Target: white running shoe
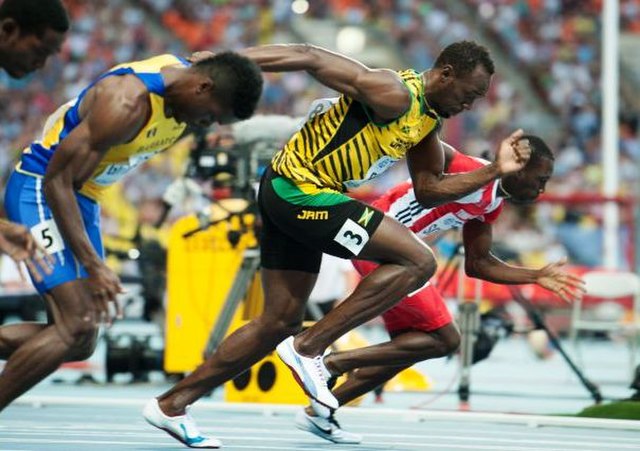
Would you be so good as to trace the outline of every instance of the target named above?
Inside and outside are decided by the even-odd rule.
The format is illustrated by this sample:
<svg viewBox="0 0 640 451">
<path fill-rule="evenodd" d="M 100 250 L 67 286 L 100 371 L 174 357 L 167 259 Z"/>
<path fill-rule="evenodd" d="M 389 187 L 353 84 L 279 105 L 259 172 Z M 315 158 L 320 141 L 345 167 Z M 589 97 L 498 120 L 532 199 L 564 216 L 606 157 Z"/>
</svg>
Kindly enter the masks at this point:
<svg viewBox="0 0 640 451">
<path fill-rule="evenodd" d="M 312 398 L 308 398 L 312 409 L 318 417 L 319 416 L 328 419 L 332 416 L 336 409 L 329 408 Z"/>
<path fill-rule="evenodd" d="M 337 444 L 359 444 L 362 440 L 362 436 L 358 434 L 348 432 L 343 430 L 335 419 L 333 415 L 328 418 L 324 418 L 317 416 L 309 416 L 303 408 L 296 415 L 295 424 L 298 429 L 309 432 L 319 437 Z"/>
<path fill-rule="evenodd" d="M 318 356 L 311 358 L 300 355 L 294 348 L 294 337 L 290 336 L 282 342 L 276 347 L 276 351 L 281 360 L 287 365 L 292 372 L 295 379 L 308 396 L 329 408 L 333 409 L 337 409 L 339 405 L 337 400 L 328 388 L 326 383 L 326 379 L 330 374 L 323 362 L 323 356 Z"/>
<path fill-rule="evenodd" d="M 148 423 L 166 432 L 174 438 L 188 447 L 193 448 L 218 449 L 223 445 L 219 440 L 202 435 L 190 414 L 188 412 L 184 415 L 172 417 L 165 415 L 160 408 L 157 399 L 154 398 L 147 403 L 143 410 L 143 415 Z"/>
</svg>

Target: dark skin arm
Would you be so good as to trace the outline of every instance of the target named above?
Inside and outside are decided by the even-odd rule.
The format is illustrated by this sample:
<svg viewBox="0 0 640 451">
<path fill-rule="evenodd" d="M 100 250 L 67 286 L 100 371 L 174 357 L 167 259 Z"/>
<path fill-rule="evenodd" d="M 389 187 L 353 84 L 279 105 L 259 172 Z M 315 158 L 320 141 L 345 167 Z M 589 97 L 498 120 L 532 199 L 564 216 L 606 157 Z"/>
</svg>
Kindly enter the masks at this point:
<svg viewBox="0 0 640 451">
<path fill-rule="evenodd" d="M 445 166 L 452 158 L 453 149 L 447 144 L 441 141 L 435 131 L 427 136 L 407 153 L 407 161 L 417 200 L 422 205 L 427 208 L 431 208 L 454 201 L 481 188 L 492 181 L 508 173 L 522 169 L 530 157 L 530 149 L 527 141 L 517 139 L 524 133 L 519 129 L 502 142 L 497 153 L 496 161 L 474 171 L 457 174 L 445 174 Z"/>
<path fill-rule="evenodd" d="M 44 178 L 44 193 L 60 232 L 76 257 L 89 273 L 89 282 L 96 301 L 100 304 L 103 314 L 108 314 L 108 302 L 115 301 L 117 293 L 122 291 L 118 277 L 107 267 L 94 250 L 86 233 L 80 211 L 74 194 L 91 177 L 106 153 L 111 147 L 131 140 L 143 126 L 147 119 L 150 109 L 144 87 L 134 76 L 108 78 L 99 83 L 88 92 L 80 108 L 81 122 L 61 143 L 51 159 Z"/>
<path fill-rule="evenodd" d="M 563 271 L 561 267 L 567 262 L 565 260 L 547 265 L 539 269 L 535 269 L 511 265 L 499 259 L 491 253 L 490 249 L 492 244 L 492 226 L 477 219 L 466 222 L 463 228 L 463 240 L 465 252 L 465 271 L 468 276 L 500 284 L 524 284 L 535 283 L 553 292 L 568 303 L 584 294 L 584 283 L 581 278 Z"/>
<path fill-rule="evenodd" d="M 410 92 L 396 72 L 388 69 L 371 69 L 359 62 L 342 55 L 322 48 L 307 44 L 286 44 L 282 45 L 269 45 L 249 48 L 239 52 L 257 63 L 264 72 L 274 72 L 306 71 L 322 84 L 368 106 L 375 114 L 377 120 L 392 120 L 398 118 L 409 108 L 411 100 Z"/>
</svg>

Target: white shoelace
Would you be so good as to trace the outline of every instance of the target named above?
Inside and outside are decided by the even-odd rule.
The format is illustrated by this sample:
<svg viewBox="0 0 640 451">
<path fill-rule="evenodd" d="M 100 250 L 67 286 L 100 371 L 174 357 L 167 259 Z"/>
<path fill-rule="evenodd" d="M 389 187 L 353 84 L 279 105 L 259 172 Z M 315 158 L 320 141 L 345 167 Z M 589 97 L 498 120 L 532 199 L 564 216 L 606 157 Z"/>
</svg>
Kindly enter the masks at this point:
<svg viewBox="0 0 640 451">
<path fill-rule="evenodd" d="M 317 356 L 313 358 L 313 361 L 323 386 L 327 388 L 326 380 L 324 374 L 323 367 L 322 356 Z"/>
</svg>

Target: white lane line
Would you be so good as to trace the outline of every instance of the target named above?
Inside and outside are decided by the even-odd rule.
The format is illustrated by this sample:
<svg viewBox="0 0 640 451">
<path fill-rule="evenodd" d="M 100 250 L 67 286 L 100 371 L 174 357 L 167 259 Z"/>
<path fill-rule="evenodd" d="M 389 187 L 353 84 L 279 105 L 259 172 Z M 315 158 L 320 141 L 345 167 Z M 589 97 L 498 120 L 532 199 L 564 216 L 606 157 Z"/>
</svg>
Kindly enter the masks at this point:
<svg viewBox="0 0 640 451">
<path fill-rule="evenodd" d="M 20 439 L 20 443 L 55 444 L 78 444 L 101 445 L 115 445 L 126 446 L 124 445 L 138 446 L 171 448 L 175 449 L 178 445 L 175 443 L 168 443 L 129 441 L 101 441 L 79 440 L 64 440 L 48 439 L 44 440 L 34 439 Z M 231 449 L 235 448 L 242 449 L 251 449 L 255 450 L 260 449 L 285 450 L 300 450 L 300 447 L 271 446 L 249 445 L 233 445 L 223 444 L 223 449 Z M 0 442 L 16 443 L 16 440 L 4 438 L 0 438 Z M 366 448 L 357 448 L 362 451 L 366 451 Z M 302 449 L 312 449 L 306 446 Z M 345 450 L 349 449 L 340 447 Z"/>
<path fill-rule="evenodd" d="M 73 425 L 68 424 L 44 425 L 34 425 L 30 422 L 15 422 L 13 424 L 5 423 L 5 427 L 10 426 L 9 430 L 14 432 L 21 431 L 27 432 L 46 431 L 42 433 L 55 433 L 61 431 L 72 433 L 76 431 L 99 434 L 103 431 L 110 435 L 114 433 L 139 434 L 141 430 L 145 432 L 152 431 L 151 427 L 141 421 L 137 424 L 125 423 L 85 423 Z M 581 443 L 585 440 L 591 440 L 587 443 L 593 446 L 593 441 L 620 444 L 628 443 L 635 444 L 640 436 L 631 435 L 627 437 L 618 437 L 597 435 L 597 430 L 591 438 L 576 434 L 554 434 L 542 432 L 538 429 L 524 429 L 520 432 L 508 432 L 501 430 L 498 425 L 495 430 L 470 429 L 466 428 L 462 431 L 466 436 L 473 436 L 477 438 L 501 436 L 516 439 L 520 437 L 542 439 L 552 439 L 561 440 L 567 443 Z M 399 428 L 388 422 L 384 425 L 361 425 L 348 429 L 359 432 L 363 432 L 366 436 L 407 437 L 414 437 L 427 439 L 454 432 L 459 436 L 460 428 L 440 428 L 428 429 L 428 423 L 420 423 L 425 427 Z M 234 419 L 226 418 L 213 421 L 199 421 L 200 428 L 210 431 L 214 434 L 222 431 L 247 433 L 251 435 L 262 434 L 273 434 L 274 428 L 266 428 L 262 418 L 258 419 L 262 428 L 238 425 L 243 419 Z M 285 424 L 281 422 L 270 422 L 275 426 L 281 426 L 278 434 L 291 435 L 300 434 L 288 419 Z M 395 433 L 389 434 L 383 432 L 387 428 Z M 571 442 L 572 439 L 578 439 L 578 442 Z M 417 436 L 415 432 L 423 433 Z M 405 429 L 410 432 L 402 433 Z M 286 429 L 281 428 L 286 425 Z"/>
<path fill-rule="evenodd" d="M 123 446 L 127 445 L 136 446 L 141 445 L 148 446 L 173 448 L 177 447 L 175 443 L 168 443 L 132 441 L 108 441 L 49 439 L 24 439 L 0 438 L 0 442 L 11 443 L 52 444 L 76 444 L 99 445 L 118 445 Z M 370 446 L 377 447 L 381 445 L 388 446 L 398 446 L 421 449 L 447 449 L 451 448 L 458 449 L 483 450 L 494 451 L 514 451 L 513 446 L 498 446 L 476 445 L 413 443 L 401 442 L 367 442 L 369 443 L 359 445 L 356 449 L 364 451 Z M 280 446 L 267 446 L 255 444 L 249 445 L 231 444 L 223 443 L 224 449 L 232 449 L 236 448 L 257 450 L 262 449 L 285 450 L 292 450 L 309 449 L 309 443 L 305 442 L 296 447 Z M 518 451 L 566 451 L 566 448 L 549 448 L 527 447 L 517 447 Z M 602 450 L 597 448 L 583 448 L 583 451 L 597 451 Z M 343 450 L 348 448 L 341 447 Z"/>
<path fill-rule="evenodd" d="M 401 435 L 369 434 L 365 438 L 368 445 L 395 443 L 414 446 L 420 443 L 441 441 L 447 443 L 463 442 L 461 446 L 466 446 L 464 442 L 473 442 L 477 446 L 497 446 L 501 449 L 520 449 L 525 446 L 529 449 L 539 449 L 534 446 L 559 446 L 562 450 L 575 449 L 585 450 L 595 446 L 599 449 L 605 449 L 609 447 L 608 443 L 595 441 L 583 442 L 539 440 L 535 438 L 513 440 L 493 437 L 487 438 L 468 436 L 463 437 L 450 435 Z M 240 434 L 228 434 L 229 430 L 223 429 L 215 432 L 215 437 L 223 441 L 236 440 L 247 442 L 260 442 L 264 443 L 275 442 L 296 443 L 300 442 L 300 437 L 283 437 L 279 435 L 264 436 L 264 435 L 254 437 Z M 68 439 L 78 437 L 82 438 L 111 436 L 114 434 L 100 433 L 72 432 L 64 432 Z M 11 436 L 51 436 L 51 432 L 29 431 L 13 431 Z M 640 449 L 639 444 L 616 444 L 616 450 L 635 449 Z M 158 434 L 143 433 L 145 434 L 131 434 L 132 438 L 139 439 L 158 437 Z M 299 432 L 295 435 L 311 438 L 311 435 Z M 371 440 L 374 436 L 380 440 Z M 99 444 L 104 441 L 94 441 Z M 401 440 L 399 442 L 393 441 L 395 439 Z"/>
<path fill-rule="evenodd" d="M 356 415 L 360 418 L 367 416 L 399 418 L 406 421 L 413 420 L 450 420 L 458 422 L 466 421 L 502 423 L 507 424 L 524 424 L 530 426 L 556 426 L 586 428 L 595 428 L 623 430 L 640 430 L 640 421 L 620 420 L 574 417 L 516 414 L 484 412 L 430 411 L 422 411 L 402 409 L 372 408 L 360 407 L 352 408 L 346 407 L 341 409 L 343 415 Z M 55 396 L 28 395 L 18 399 L 15 403 L 40 406 L 45 405 L 106 406 L 135 406 L 141 408 L 148 399 L 86 397 L 82 398 Z M 294 405 L 259 404 L 245 403 L 241 404 L 207 401 L 200 401 L 198 405 L 200 409 L 212 409 L 220 411 L 245 412 L 260 412 L 267 414 L 287 412 L 294 413 L 301 407 Z"/>
</svg>

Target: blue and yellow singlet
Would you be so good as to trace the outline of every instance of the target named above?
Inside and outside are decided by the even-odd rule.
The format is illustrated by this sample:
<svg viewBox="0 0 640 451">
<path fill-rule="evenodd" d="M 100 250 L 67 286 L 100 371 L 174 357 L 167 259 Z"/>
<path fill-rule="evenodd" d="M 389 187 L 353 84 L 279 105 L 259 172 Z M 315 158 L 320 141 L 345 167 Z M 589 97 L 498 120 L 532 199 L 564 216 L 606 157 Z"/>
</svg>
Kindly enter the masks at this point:
<svg viewBox="0 0 640 451">
<path fill-rule="evenodd" d="M 163 67 L 180 64 L 187 66 L 189 62 L 181 58 L 167 54 L 141 61 L 121 64 L 108 71 L 81 92 L 79 96 L 61 106 L 47 119 L 41 139 L 34 142 L 23 151 L 21 159 L 16 168 L 19 172 L 38 177 L 42 177 L 45 173 L 49 162 L 61 142 L 80 123 L 79 110 L 81 102 L 90 88 L 106 77 L 133 74 L 143 82 L 149 92 L 151 111 L 149 119 L 134 139 L 124 144 L 115 146 L 108 150 L 90 178 L 79 191 L 93 200 L 99 200 L 102 191 L 119 180 L 127 173 L 154 155 L 166 149 L 178 140 L 186 128 L 186 124 L 177 122 L 172 118 L 165 117 L 165 103 L 164 99 L 165 85 L 160 71 Z"/>
</svg>

